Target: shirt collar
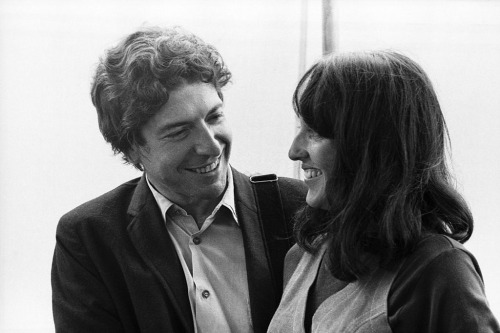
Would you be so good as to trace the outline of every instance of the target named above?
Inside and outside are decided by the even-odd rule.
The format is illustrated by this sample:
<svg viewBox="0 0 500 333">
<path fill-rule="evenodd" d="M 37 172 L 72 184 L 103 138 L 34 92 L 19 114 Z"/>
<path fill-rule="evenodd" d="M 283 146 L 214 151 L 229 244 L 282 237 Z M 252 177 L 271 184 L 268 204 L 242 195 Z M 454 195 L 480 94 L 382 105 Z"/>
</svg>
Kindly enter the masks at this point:
<svg viewBox="0 0 500 333">
<path fill-rule="evenodd" d="M 234 186 L 232 170 L 228 164 L 228 184 L 223 196 L 221 200 L 217 205 L 212 213 L 209 217 L 210 218 L 214 216 L 220 208 L 222 206 L 227 207 L 231 212 L 235 222 L 239 225 L 239 224 L 235 208 L 235 203 Z M 161 211 L 164 221 L 166 218 L 166 213 L 175 203 L 171 201 L 156 190 L 150 182 L 146 173 L 147 183 Z"/>
</svg>

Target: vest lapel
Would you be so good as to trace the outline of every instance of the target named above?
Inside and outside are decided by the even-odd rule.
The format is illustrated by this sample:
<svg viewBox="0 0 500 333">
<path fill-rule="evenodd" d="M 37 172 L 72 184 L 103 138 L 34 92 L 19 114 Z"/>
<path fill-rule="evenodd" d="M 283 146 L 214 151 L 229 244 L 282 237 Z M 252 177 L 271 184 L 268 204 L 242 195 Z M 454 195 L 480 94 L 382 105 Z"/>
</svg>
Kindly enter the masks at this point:
<svg viewBox="0 0 500 333">
<path fill-rule="evenodd" d="M 174 306 L 186 332 L 194 332 L 192 317 L 188 296 L 186 283 L 184 274 L 174 246 L 166 229 L 164 223 L 161 213 L 147 184 L 145 177 L 144 175 L 138 184 L 131 201 L 128 212 L 133 217 L 127 229 L 131 239 L 140 256 L 154 273 L 166 290 L 169 300 Z"/>
<path fill-rule="evenodd" d="M 259 220 L 256 201 L 248 177 L 232 168 L 235 190 L 235 202 L 237 215 L 242 231 L 245 251 L 250 303 L 252 319 L 255 332 L 266 332 L 269 323 L 277 306 L 278 298 L 277 292 L 273 287 L 272 275 L 270 269 L 267 246 L 264 241 L 262 233 L 262 227 Z"/>
</svg>

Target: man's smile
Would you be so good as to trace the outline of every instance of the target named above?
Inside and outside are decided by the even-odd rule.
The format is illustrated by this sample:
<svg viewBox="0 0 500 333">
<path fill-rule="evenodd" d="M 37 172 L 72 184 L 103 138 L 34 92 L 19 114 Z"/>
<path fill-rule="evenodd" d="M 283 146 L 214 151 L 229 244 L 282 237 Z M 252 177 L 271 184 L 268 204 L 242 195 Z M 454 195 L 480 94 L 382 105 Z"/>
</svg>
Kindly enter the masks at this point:
<svg viewBox="0 0 500 333">
<path fill-rule="evenodd" d="M 208 164 L 206 164 L 200 167 L 192 168 L 185 168 L 185 170 L 192 172 L 194 172 L 200 174 L 204 174 L 213 171 L 217 169 L 220 163 L 220 161 L 222 154 L 215 160 L 215 161 Z"/>
</svg>

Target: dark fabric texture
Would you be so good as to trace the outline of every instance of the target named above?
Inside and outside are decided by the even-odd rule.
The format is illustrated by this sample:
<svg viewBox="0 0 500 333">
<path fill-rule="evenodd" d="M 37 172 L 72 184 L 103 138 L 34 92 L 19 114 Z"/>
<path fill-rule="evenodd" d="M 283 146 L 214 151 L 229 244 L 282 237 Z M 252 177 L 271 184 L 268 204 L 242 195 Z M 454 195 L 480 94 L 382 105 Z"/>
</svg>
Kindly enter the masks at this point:
<svg viewBox="0 0 500 333">
<path fill-rule="evenodd" d="M 194 332 L 194 328 L 183 270 L 154 198 L 143 177 L 128 182 L 105 194 L 78 207 L 63 216 L 58 224 L 52 271 L 53 312 L 56 332 Z M 271 272 L 270 260 L 266 255 L 268 246 L 264 241 L 255 199 L 248 177 L 233 169 L 236 209 L 243 236 L 246 260 L 252 321 L 255 332 L 265 332 L 283 292 L 273 287 L 281 282 L 273 281 L 273 277 L 281 279 L 281 275 Z M 286 221 L 292 223 L 291 219 L 296 209 L 304 204 L 307 189 L 303 182 L 281 177 L 279 183 Z"/>
<path fill-rule="evenodd" d="M 483 280 L 479 266 L 473 255 L 465 249 L 463 245 L 443 235 L 436 235 L 428 237 L 421 241 L 416 250 L 403 263 L 394 281 L 388 296 L 388 317 L 390 326 L 393 332 L 418 333 L 440 333 L 445 332 L 464 333 L 474 332 L 489 333 L 500 333 L 499 324 L 489 309 L 485 294 Z"/>
<path fill-rule="evenodd" d="M 395 275 L 388 291 L 382 300 L 387 303 L 387 317 L 383 326 L 395 333 L 467 333 L 471 332 L 492 333 L 500 333 L 499 323 L 490 310 L 485 294 L 480 268 L 474 256 L 461 244 L 444 235 L 429 235 L 420 241 L 414 251 L 406 258 L 390 267 L 384 267 Z M 308 292 L 307 306 L 315 302 L 313 295 L 317 297 L 317 305 L 343 288 L 340 281 L 331 277 L 330 285 L 321 281 L 321 268 L 317 271 L 309 273 L 316 275 L 316 281 Z M 340 306 L 342 310 L 340 315 L 334 314 L 328 318 L 319 316 L 320 320 L 327 321 L 333 317 L 338 322 L 346 321 L 352 325 L 363 324 L 359 317 L 349 318 L 352 313 L 357 314 L 354 309 L 367 297 L 354 297 Z M 285 261 L 285 285 L 289 282 L 304 254 L 304 250 L 296 246 L 288 252 Z M 372 303 L 376 305 L 381 301 L 371 289 L 368 297 L 372 298 Z M 362 331 L 379 332 L 382 328 L 365 325 Z M 288 312 L 300 317 L 302 309 L 285 308 Z M 311 322 L 307 322 L 307 313 L 303 324 L 310 329 Z M 366 313 L 366 318 L 370 317 L 370 313 Z M 283 316 L 283 311 L 277 317 Z M 301 287 L 295 285 L 296 290 Z M 293 305 L 295 300 L 289 301 Z M 307 268 L 301 267 L 302 271 Z M 382 288 L 383 283 L 379 281 Z"/>
</svg>

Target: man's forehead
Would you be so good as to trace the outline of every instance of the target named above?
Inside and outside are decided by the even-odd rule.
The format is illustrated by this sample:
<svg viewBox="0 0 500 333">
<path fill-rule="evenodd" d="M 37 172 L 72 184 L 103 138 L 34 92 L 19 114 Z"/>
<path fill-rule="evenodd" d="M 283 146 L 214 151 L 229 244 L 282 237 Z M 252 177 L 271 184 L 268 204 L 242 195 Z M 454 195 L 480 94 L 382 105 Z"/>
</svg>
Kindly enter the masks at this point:
<svg viewBox="0 0 500 333">
<path fill-rule="evenodd" d="M 149 123 L 153 123 L 157 127 L 163 127 L 180 126 L 184 123 L 194 122 L 194 121 L 205 118 L 209 114 L 222 108 L 224 104 L 214 86 L 208 83 L 195 83 L 191 84 L 185 84 L 174 90 L 169 93 L 169 99 L 150 120 Z"/>
</svg>

